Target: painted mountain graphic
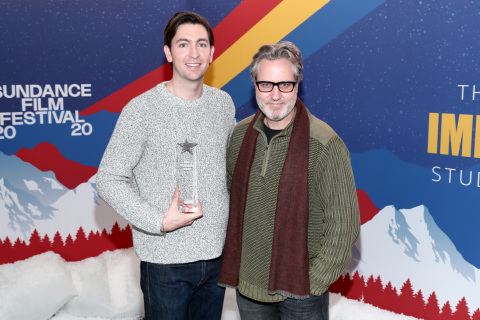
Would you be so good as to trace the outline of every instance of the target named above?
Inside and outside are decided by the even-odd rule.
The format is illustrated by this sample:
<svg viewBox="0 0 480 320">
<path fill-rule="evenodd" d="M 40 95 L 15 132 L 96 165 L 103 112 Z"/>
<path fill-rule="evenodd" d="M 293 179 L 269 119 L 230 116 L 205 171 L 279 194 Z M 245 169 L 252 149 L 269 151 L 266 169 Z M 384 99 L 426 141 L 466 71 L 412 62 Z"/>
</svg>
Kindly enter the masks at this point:
<svg viewBox="0 0 480 320">
<path fill-rule="evenodd" d="M 0 220 L 1 240 L 8 236 L 13 241 L 18 238 L 27 241 L 35 228 L 41 236 L 48 234 L 51 240 L 58 230 L 63 237 L 69 234 L 75 235 L 81 225 L 86 232 L 92 231 L 101 231 L 105 228 L 109 229 L 117 220 L 122 228 L 127 223 L 109 206 L 96 195 L 96 174 L 86 182 L 79 184 L 76 188 L 69 190 L 56 180 L 55 176 L 51 171 L 43 172 L 32 165 L 22 161 L 15 156 L 8 156 L 0 153 L 0 200 Z"/>
<path fill-rule="evenodd" d="M 31 149 L 23 148 L 18 151 L 15 155 L 24 161 L 31 164 L 43 172 L 50 171 L 54 172 L 57 179 L 60 183 L 69 189 L 73 189 L 82 183 L 87 182 L 97 172 L 97 168 L 83 165 L 71 160 L 66 159 L 58 150 L 55 146 L 49 143 L 44 142 Z"/>
<path fill-rule="evenodd" d="M 109 230 L 117 222 L 122 229 L 127 225 L 127 221 L 119 215 L 102 199 L 98 195 L 96 189 L 96 174 L 86 183 L 80 184 L 77 188 L 70 190 L 51 205 L 60 213 L 55 216 L 53 223 L 48 224 L 37 224 L 36 226 L 40 234 L 46 233 L 50 235 L 55 233 L 58 229 L 63 237 L 69 234 L 74 235 L 81 225 L 87 234 L 91 231 L 101 231 L 105 229 Z"/>
<path fill-rule="evenodd" d="M 51 171 L 47 171 L 43 172 L 38 169 L 29 163 L 22 160 L 15 156 L 8 156 L 0 152 L 0 176 L 3 180 L 2 185 L 17 195 L 17 200 L 21 202 L 21 205 L 25 207 L 34 206 L 49 206 L 69 190 L 56 180 L 55 174 Z"/>
<path fill-rule="evenodd" d="M 419 206 L 412 209 L 404 209 L 398 210 L 392 206 L 387 206 L 361 227 L 361 235 L 354 248 L 354 259 L 348 268 L 349 273 L 353 274 L 357 271 L 366 279 L 373 275 L 375 279 L 379 275 L 384 285 L 390 281 L 394 287 L 401 288 L 403 283 L 409 278 L 415 291 L 421 290 L 426 297 L 435 291 L 441 305 L 447 301 L 456 302 L 465 297 L 470 309 L 474 310 L 480 307 L 480 271 L 465 260 L 445 233 L 438 227 L 428 209 L 424 206 Z"/>
<path fill-rule="evenodd" d="M 51 219 L 55 213 L 55 209 L 51 206 L 46 206 L 41 204 L 40 201 L 30 194 L 18 189 L 16 189 L 4 178 L 0 176 L 0 226 L 2 226 L 2 231 L 7 228 L 9 234 L 15 234 L 22 238 L 25 238 L 29 236 L 35 227 L 37 221 Z M 2 234 L 3 239 L 6 235 Z"/>
<path fill-rule="evenodd" d="M 439 228 L 449 237 L 465 260 L 480 269 L 480 257 L 476 245 L 480 240 L 478 229 L 478 217 L 480 206 L 479 190 L 477 179 L 479 179 L 480 165 L 470 168 L 455 167 L 455 160 L 452 156 L 452 164 L 446 167 L 427 168 L 403 161 L 387 150 L 381 149 L 369 151 L 361 154 L 352 153 L 352 165 L 355 177 L 356 187 L 365 191 L 379 209 L 392 205 L 396 208 L 413 208 L 421 204 L 427 207 Z M 435 174 L 433 170 L 439 174 Z"/>
</svg>

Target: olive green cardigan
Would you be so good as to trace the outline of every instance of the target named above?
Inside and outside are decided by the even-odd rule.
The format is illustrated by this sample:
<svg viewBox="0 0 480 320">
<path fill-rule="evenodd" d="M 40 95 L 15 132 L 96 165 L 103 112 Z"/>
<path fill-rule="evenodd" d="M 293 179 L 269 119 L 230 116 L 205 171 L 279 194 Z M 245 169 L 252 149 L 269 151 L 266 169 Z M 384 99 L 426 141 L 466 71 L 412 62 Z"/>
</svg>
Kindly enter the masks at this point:
<svg viewBox="0 0 480 320">
<path fill-rule="evenodd" d="M 310 126 L 308 182 L 309 194 L 309 209 L 308 246 L 310 262 L 310 292 L 315 295 L 320 295 L 326 291 L 331 283 L 335 282 L 351 259 L 351 249 L 358 237 L 360 229 L 359 210 L 349 152 L 340 137 L 325 123 L 309 113 Z M 293 125 L 293 121 L 279 134 L 273 138 L 268 146 L 263 129 L 264 116 L 260 115 L 254 128 L 260 132 L 257 139 L 256 152 L 251 169 L 244 220 L 241 261 L 238 290 L 243 295 L 258 301 L 269 302 L 282 301 L 287 297 L 268 294 L 268 284 L 278 184 L 286 154 Z M 227 153 L 227 178 L 229 188 L 244 135 L 253 117 L 251 116 L 238 123 L 232 135 Z M 296 281 L 293 274 L 291 281 Z"/>
</svg>

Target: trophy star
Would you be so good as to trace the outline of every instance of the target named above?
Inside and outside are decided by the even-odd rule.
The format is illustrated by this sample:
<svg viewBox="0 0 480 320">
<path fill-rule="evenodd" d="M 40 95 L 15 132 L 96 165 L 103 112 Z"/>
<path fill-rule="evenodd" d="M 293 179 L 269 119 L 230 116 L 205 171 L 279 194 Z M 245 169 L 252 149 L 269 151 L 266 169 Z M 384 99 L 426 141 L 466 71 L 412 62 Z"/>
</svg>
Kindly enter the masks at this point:
<svg viewBox="0 0 480 320">
<path fill-rule="evenodd" d="M 182 148 L 182 153 L 187 152 L 188 152 L 193 155 L 192 148 L 196 146 L 198 144 L 194 143 L 190 143 L 186 138 L 184 143 L 178 143 Z"/>
</svg>

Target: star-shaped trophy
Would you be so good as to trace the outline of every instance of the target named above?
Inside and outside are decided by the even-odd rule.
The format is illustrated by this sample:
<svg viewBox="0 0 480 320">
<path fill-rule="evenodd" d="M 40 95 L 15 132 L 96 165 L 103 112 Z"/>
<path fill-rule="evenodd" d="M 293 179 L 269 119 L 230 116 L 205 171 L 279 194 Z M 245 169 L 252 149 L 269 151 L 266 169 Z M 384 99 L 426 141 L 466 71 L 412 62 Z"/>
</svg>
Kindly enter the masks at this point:
<svg viewBox="0 0 480 320">
<path fill-rule="evenodd" d="M 178 143 L 182 148 L 182 153 L 187 152 L 189 152 L 192 156 L 193 154 L 192 148 L 196 146 L 198 144 L 194 143 L 190 143 L 186 138 L 184 143 Z"/>
<path fill-rule="evenodd" d="M 188 142 L 186 138 L 184 143 L 176 143 L 182 148 L 177 153 L 175 171 L 176 169 L 176 176 L 177 186 L 180 192 L 180 210 L 183 212 L 196 212 L 198 209 L 198 197 L 197 178 L 196 157 L 196 153 L 193 147 L 197 146 L 197 143 Z"/>
</svg>

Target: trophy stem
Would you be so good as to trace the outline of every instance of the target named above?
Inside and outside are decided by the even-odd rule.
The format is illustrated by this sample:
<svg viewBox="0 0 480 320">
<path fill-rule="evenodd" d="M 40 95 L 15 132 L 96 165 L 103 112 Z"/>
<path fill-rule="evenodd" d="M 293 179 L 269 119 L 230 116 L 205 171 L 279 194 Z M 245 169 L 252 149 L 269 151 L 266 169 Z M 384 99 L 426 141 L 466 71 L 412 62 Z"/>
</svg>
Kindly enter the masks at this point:
<svg viewBox="0 0 480 320">
<path fill-rule="evenodd" d="M 194 152 L 182 152 L 177 155 L 176 167 L 176 183 L 180 193 L 180 211 L 197 212 L 198 210 L 198 177 L 196 153 Z"/>
</svg>

